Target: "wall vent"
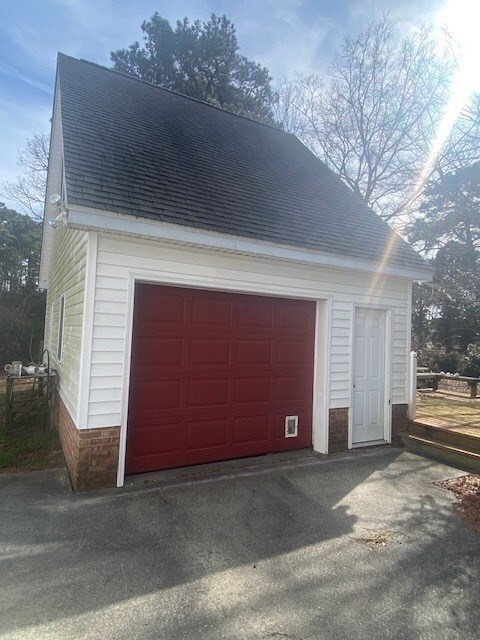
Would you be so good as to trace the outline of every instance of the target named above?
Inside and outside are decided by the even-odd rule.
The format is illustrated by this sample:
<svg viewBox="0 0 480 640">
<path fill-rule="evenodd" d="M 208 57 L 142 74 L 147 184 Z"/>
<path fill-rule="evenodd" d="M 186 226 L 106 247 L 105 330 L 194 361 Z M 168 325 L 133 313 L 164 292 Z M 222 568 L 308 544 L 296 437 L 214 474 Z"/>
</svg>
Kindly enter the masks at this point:
<svg viewBox="0 0 480 640">
<path fill-rule="evenodd" d="M 293 437 L 297 437 L 298 433 L 298 416 L 286 416 L 285 421 L 285 437 L 288 438 Z"/>
</svg>

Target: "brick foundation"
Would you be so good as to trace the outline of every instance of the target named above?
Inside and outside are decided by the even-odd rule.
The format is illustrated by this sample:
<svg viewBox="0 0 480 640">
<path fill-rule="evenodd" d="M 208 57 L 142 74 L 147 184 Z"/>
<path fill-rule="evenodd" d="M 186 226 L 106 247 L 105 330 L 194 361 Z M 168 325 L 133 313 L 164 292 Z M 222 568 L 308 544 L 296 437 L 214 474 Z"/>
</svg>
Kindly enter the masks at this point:
<svg viewBox="0 0 480 640">
<path fill-rule="evenodd" d="M 329 414 L 329 453 L 334 453 L 346 450 L 348 447 L 348 408 L 342 408 L 340 409 L 330 409 Z M 401 444 L 399 433 L 403 431 L 407 431 L 408 425 L 408 404 L 396 404 L 392 406 L 392 444 Z"/>
<path fill-rule="evenodd" d="M 94 429 L 77 429 L 69 413 L 59 395 L 57 393 L 56 404 L 57 408 L 56 423 L 72 484 L 75 490 L 80 491 L 110 487 L 116 486 L 120 431 L 120 427 L 113 427 Z"/>
<path fill-rule="evenodd" d="M 329 440 L 328 453 L 334 453 L 343 451 L 348 449 L 348 422 L 349 412 L 348 408 L 341 408 L 337 409 L 329 409 Z"/>
<path fill-rule="evenodd" d="M 399 433 L 403 431 L 407 431 L 408 427 L 408 404 L 393 404 L 392 407 L 392 444 L 401 444 Z"/>
</svg>

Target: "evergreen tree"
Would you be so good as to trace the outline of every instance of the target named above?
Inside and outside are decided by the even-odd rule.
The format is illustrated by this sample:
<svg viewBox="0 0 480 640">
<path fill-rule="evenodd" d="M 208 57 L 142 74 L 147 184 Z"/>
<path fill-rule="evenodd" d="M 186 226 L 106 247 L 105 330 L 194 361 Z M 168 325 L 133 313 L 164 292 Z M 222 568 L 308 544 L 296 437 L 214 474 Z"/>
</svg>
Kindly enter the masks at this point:
<svg viewBox="0 0 480 640">
<path fill-rule="evenodd" d="M 454 172 L 447 173 L 435 181 L 429 183 L 425 188 L 423 201 L 420 207 L 419 215 L 410 228 L 410 237 L 413 242 L 422 243 L 424 250 L 437 249 L 452 240 L 464 245 L 464 250 L 472 255 L 480 248 L 480 161 L 471 165 L 463 167 Z"/>
<path fill-rule="evenodd" d="M 29 216 L 7 208 L 0 202 L 0 291 L 18 293 L 23 289 L 31 291 L 35 289 L 38 283 L 41 240 L 41 225 Z"/>
<path fill-rule="evenodd" d="M 156 12 L 149 21 L 144 21 L 141 26 L 144 36 L 144 45 L 135 42 L 127 48 L 111 52 L 114 69 L 140 78 L 167 88 L 267 123 L 273 123 L 272 108 L 274 98 L 268 69 L 240 55 L 235 27 L 225 16 L 220 17 L 213 14 L 208 22 L 195 21 L 191 24 L 187 18 L 177 22 L 175 28 Z"/>
<path fill-rule="evenodd" d="M 42 228 L 40 224 L 28 216 L 7 208 L 0 202 L 0 366 L 13 359 L 20 359 L 26 362 L 30 361 L 30 344 L 33 348 L 33 357 L 38 357 L 38 345 L 43 336 L 45 308 L 45 293 L 38 291 L 38 282 Z"/>
</svg>

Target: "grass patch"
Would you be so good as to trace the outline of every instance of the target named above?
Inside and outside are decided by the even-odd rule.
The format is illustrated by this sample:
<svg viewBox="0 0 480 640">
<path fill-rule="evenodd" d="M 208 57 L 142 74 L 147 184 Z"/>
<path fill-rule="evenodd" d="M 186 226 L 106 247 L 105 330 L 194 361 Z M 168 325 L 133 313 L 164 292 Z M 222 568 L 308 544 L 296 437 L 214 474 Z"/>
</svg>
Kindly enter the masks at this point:
<svg viewBox="0 0 480 640">
<path fill-rule="evenodd" d="M 42 433 L 33 433 L 30 435 L 23 435 L 20 437 L 2 432 L 0 435 L 0 470 L 22 470 L 48 468 L 52 466 L 58 466 L 54 462 L 58 459 L 61 448 L 57 432 L 55 430 Z"/>
<path fill-rule="evenodd" d="M 31 388 L 27 383 L 15 391 L 15 414 L 9 429 L 5 430 L 5 380 L 0 380 L 0 473 L 41 469 L 65 466 L 57 430 L 44 427 L 44 407 L 33 407 L 29 400 L 31 396 Z"/>
<path fill-rule="evenodd" d="M 12 451 L 6 450 L 4 451 L 0 450 L 0 469 L 3 468 L 13 465 L 15 461 L 15 455 Z"/>
</svg>

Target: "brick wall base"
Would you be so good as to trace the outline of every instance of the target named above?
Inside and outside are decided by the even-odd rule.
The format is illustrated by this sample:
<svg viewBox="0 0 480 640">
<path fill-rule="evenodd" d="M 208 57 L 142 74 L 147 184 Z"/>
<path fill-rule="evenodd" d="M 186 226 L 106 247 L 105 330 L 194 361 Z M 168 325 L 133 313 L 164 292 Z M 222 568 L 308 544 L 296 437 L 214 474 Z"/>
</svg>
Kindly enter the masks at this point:
<svg viewBox="0 0 480 640">
<path fill-rule="evenodd" d="M 407 431 L 408 427 L 408 404 L 393 404 L 392 407 L 392 444 L 402 444 L 399 435 L 399 433 L 403 431 Z"/>
<path fill-rule="evenodd" d="M 348 449 L 348 420 L 349 412 L 348 408 L 341 408 L 337 409 L 329 409 L 329 442 L 328 453 L 334 453 L 343 451 Z"/>
<path fill-rule="evenodd" d="M 330 409 L 329 414 L 329 453 L 334 453 L 347 450 L 348 446 L 348 408 L 341 408 L 339 409 Z M 392 406 L 392 444 L 401 444 L 399 433 L 408 429 L 408 404 L 396 404 Z"/>
<path fill-rule="evenodd" d="M 57 393 L 56 404 L 57 409 L 56 418 L 56 423 L 72 484 L 75 490 L 80 491 L 111 487 L 116 487 L 117 470 L 119 450 L 120 427 L 113 427 L 94 429 L 77 429 L 69 413 L 59 395 Z"/>
</svg>

